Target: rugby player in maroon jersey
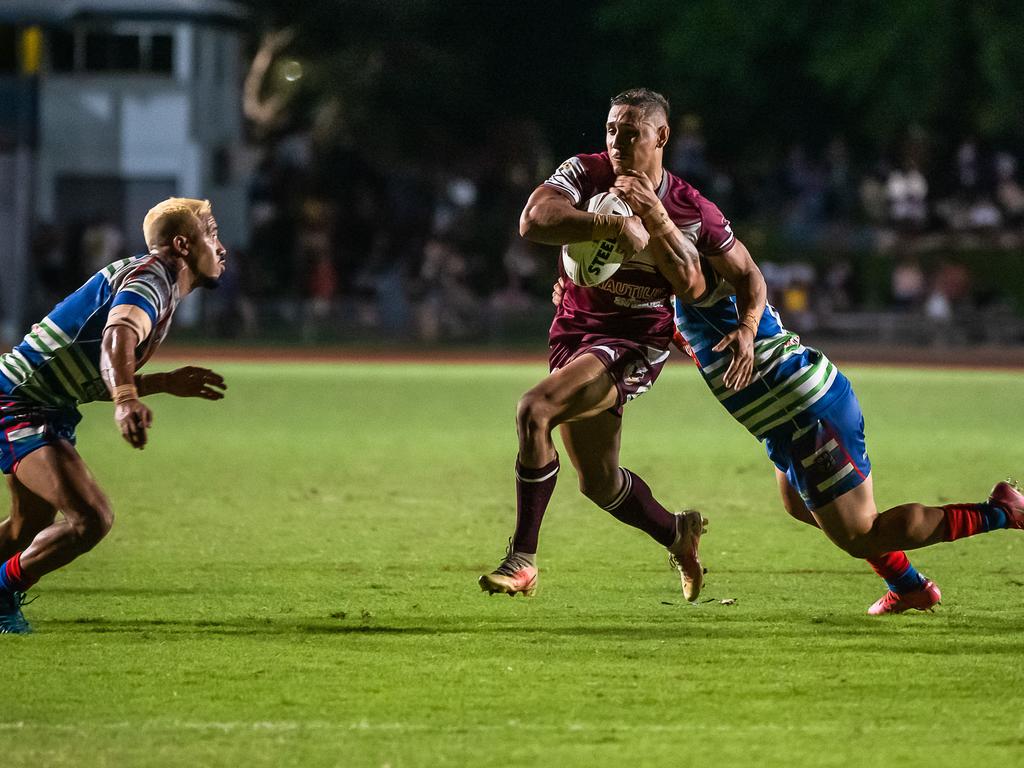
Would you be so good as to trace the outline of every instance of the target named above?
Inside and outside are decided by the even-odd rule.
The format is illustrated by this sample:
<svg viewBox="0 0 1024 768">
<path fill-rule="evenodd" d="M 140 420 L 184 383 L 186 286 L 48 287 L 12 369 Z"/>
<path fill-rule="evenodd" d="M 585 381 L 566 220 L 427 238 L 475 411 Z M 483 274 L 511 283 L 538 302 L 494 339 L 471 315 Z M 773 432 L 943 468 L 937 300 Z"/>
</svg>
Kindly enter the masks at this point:
<svg viewBox="0 0 1024 768">
<path fill-rule="evenodd" d="M 679 570 L 684 598 L 695 600 L 704 580 L 697 547 L 707 521 L 693 509 L 674 515 L 658 502 L 643 479 L 619 464 L 623 405 L 652 387 L 668 357 L 673 335 L 672 294 L 693 302 L 707 290 L 698 252 L 744 295 L 743 316 L 759 317 L 766 301 L 762 278 L 720 211 L 693 188 L 663 168 L 663 153 L 669 137 L 669 104 L 663 96 L 647 89 L 632 89 L 612 98 L 606 125 L 606 152 L 573 156 L 531 194 L 520 218 L 520 234 L 534 242 L 556 245 L 615 237 L 630 257 L 610 279 L 592 289 L 569 284 L 549 332 L 549 375 L 521 397 L 517 411 L 519 452 L 516 463 L 517 521 L 506 556 L 496 570 L 480 577 L 481 588 L 491 593 L 533 595 L 537 584 L 536 558 L 539 529 L 557 479 L 560 461 L 550 434 L 558 426 L 566 452 L 577 472 L 581 493 L 621 521 L 645 532 L 669 551 L 671 564 Z M 726 378 L 728 386 L 745 386 L 752 372 L 755 319 L 723 338 L 719 347 L 733 352 Z M 627 200 L 635 214 L 630 217 L 598 215 L 584 210 L 589 197 L 609 190 Z"/>
</svg>

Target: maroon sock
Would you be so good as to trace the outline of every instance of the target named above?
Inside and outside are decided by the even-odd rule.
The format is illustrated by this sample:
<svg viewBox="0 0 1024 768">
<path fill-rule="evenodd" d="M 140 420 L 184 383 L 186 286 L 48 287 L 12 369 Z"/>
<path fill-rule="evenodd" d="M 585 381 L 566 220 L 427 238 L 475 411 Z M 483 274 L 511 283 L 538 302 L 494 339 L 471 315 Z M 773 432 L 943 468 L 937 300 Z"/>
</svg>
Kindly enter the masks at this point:
<svg viewBox="0 0 1024 768">
<path fill-rule="evenodd" d="M 556 484 L 559 467 L 559 461 L 557 455 L 552 462 L 540 468 L 532 468 L 524 467 L 517 458 L 516 465 L 517 519 L 513 542 L 513 551 L 533 554 L 537 552 L 539 532 L 546 509 Z"/>
<path fill-rule="evenodd" d="M 663 546 L 668 547 L 675 541 L 676 525 L 675 516 L 666 509 L 656 500 L 647 484 L 638 476 L 627 469 L 619 467 L 624 481 L 623 487 L 614 500 L 603 508 L 620 521 L 644 531 Z"/>
</svg>

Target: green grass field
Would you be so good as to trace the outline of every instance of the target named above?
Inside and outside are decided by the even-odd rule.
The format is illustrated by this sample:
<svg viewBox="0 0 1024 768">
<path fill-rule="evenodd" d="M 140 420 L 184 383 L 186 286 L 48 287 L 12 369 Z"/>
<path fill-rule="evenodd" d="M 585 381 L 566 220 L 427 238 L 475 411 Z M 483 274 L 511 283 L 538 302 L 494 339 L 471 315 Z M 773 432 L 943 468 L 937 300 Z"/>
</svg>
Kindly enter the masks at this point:
<svg viewBox="0 0 1024 768">
<path fill-rule="evenodd" d="M 239 364 L 216 366 L 230 380 L 228 399 L 216 404 L 157 396 L 150 447 L 135 454 L 118 437 L 106 405 L 87 406 L 79 447 L 112 499 L 119 521 L 101 547 L 33 589 L 39 599 L 25 610 L 37 634 L 1 638 L 5 671 L 0 736 L 5 765 L 54 766 L 781 766 L 1011 766 L 1024 762 L 1024 535 L 1005 531 L 916 553 L 912 560 L 942 587 L 945 602 L 934 613 L 872 619 L 864 611 L 883 591 L 873 572 L 782 512 L 764 449 L 729 419 L 688 365 L 672 363 L 652 392 L 627 407 L 622 462 L 645 477 L 664 504 L 703 509 L 712 521 L 702 550 L 710 571 L 702 605 L 683 604 L 662 549 L 592 506 L 577 493 L 573 470 L 565 465 L 541 536 L 541 585 L 536 599 L 487 597 L 475 579 L 500 561 L 514 521 L 514 402 L 546 369 L 537 365 Z M 879 502 L 983 500 L 994 481 L 1024 469 L 1024 378 L 1020 374 L 849 368 L 865 410 Z"/>
</svg>

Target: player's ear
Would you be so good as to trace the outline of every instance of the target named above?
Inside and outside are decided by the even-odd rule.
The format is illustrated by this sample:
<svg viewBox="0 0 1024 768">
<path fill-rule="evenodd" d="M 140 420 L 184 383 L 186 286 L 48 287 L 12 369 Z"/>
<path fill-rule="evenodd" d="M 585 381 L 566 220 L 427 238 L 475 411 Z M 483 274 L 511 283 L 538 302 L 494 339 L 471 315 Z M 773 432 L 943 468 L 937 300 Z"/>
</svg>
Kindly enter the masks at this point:
<svg viewBox="0 0 1024 768">
<path fill-rule="evenodd" d="M 661 148 L 665 147 L 668 141 L 670 130 L 668 124 L 663 124 L 657 129 L 658 135 L 657 146 Z"/>
<path fill-rule="evenodd" d="M 176 252 L 183 256 L 188 255 L 189 241 L 187 236 L 179 234 L 174 236 L 172 239 L 172 245 L 175 251 Z"/>
</svg>

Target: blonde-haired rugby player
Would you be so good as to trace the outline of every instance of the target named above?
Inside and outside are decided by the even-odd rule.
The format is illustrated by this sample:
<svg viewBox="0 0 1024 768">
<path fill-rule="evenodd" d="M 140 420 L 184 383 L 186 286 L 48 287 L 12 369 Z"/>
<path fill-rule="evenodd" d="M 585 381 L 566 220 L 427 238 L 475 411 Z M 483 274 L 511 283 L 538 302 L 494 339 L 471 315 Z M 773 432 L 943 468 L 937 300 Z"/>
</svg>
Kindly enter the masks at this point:
<svg viewBox="0 0 1024 768">
<path fill-rule="evenodd" d="M 123 437 L 133 448 L 144 448 L 153 413 L 139 398 L 162 391 L 181 397 L 222 399 L 225 385 L 220 375 L 202 368 L 186 367 L 170 372 L 141 375 L 137 372 L 167 335 L 176 306 L 194 287 L 215 287 L 225 268 L 225 253 L 209 201 L 172 197 L 148 211 L 142 226 L 149 253 L 117 261 L 105 267 L 59 304 L 8 354 L 0 355 L 0 469 L 7 477 L 12 503 L 10 515 L 0 526 L 0 633 L 27 633 L 32 631 L 21 610 L 25 592 L 43 576 L 67 564 L 96 545 L 109 532 L 114 518 L 110 504 L 75 448 L 75 428 L 81 417 L 78 404 L 107 399 L 115 403 L 114 418 Z"/>
</svg>

